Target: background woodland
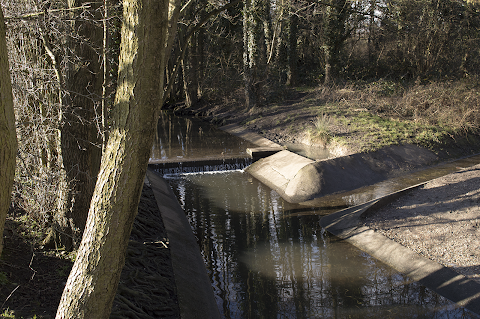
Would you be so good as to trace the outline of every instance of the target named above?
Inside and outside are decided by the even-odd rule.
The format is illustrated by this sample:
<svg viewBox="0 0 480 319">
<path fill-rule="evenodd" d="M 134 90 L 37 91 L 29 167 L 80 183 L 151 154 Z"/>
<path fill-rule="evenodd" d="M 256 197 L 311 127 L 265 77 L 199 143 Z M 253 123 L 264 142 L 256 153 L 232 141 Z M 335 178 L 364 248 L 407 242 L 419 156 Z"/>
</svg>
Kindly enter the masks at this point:
<svg viewBox="0 0 480 319">
<path fill-rule="evenodd" d="M 336 0 L 313 1 L 293 0 L 234 0 L 230 2 L 189 0 L 170 7 L 168 36 L 149 37 L 150 45 L 166 48 L 164 72 L 158 71 L 160 99 L 156 108 L 184 103 L 188 107 L 201 103 L 206 104 L 237 103 L 240 112 L 284 99 L 285 88 L 299 86 L 333 86 L 348 83 L 362 84 L 388 80 L 391 85 L 384 88 L 384 94 L 390 94 L 400 87 L 439 84 L 446 86 L 464 85 L 478 94 L 478 79 L 480 67 L 480 4 L 475 1 L 451 0 L 370 0 L 358 1 Z M 110 0 L 95 2 L 76 0 L 1 0 L 6 26 L 6 37 L 12 86 L 18 146 L 11 213 L 25 212 L 24 218 L 39 224 L 44 231 L 43 246 L 73 250 L 79 247 L 108 138 L 115 126 L 115 98 L 122 69 L 119 59 L 121 48 L 121 25 L 125 21 L 122 3 Z M 464 127 L 466 131 L 478 130 L 478 111 L 471 124 Z"/>
</svg>

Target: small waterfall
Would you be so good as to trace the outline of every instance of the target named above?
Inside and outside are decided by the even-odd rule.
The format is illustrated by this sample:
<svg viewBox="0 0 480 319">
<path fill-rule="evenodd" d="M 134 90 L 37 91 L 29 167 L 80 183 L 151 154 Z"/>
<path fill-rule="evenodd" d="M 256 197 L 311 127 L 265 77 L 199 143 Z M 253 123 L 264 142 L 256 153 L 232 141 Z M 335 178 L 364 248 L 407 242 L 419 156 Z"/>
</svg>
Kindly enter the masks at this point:
<svg viewBox="0 0 480 319">
<path fill-rule="evenodd" d="M 153 169 L 157 172 L 163 175 L 168 175 L 186 173 L 196 173 L 217 171 L 236 170 L 242 170 L 253 162 L 251 158 L 233 158 L 231 159 L 225 159 L 203 160 L 194 161 L 176 162 L 161 163 L 149 164 L 149 167 Z"/>
</svg>

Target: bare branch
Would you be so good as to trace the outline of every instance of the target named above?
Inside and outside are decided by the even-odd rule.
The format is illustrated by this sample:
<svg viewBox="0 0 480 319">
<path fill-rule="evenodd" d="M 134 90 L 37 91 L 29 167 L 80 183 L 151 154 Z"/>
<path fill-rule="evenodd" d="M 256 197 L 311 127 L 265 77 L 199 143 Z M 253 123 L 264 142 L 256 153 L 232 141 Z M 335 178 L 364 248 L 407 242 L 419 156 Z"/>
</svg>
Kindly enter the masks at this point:
<svg viewBox="0 0 480 319">
<path fill-rule="evenodd" d="M 40 12 L 29 13 L 17 16 L 6 16 L 5 19 L 7 21 L 18 20 L 22 20 L 35 19 L 44 15 L 56 12 L 63 12 L 81 10 L 90 9 L 91 5 L 87 3 L 79 7 L 67 8 L 57 9 L 53 9 Z"/>
<path fill-rule="evenodd" d="M 227 4 L 208 13 L 201 21 L 194 26 L 192 28 L 186 35 L 184 39 L 184 43 L 182 47 L 179 55 L 175 64 L 175 66 L 171 76 L 163 95 L 162 106 L 166 98 L 170 93 L 173 87 L 174 80 L 176 77 L 180 68 L 181 61 L 184 59 L 187 45 L 189 41 L 193 34 L 206 24 L 212 16 L 214 16 L 227 9 L 238 4 L 244 0 L 235 0 Z"/>
</svg>

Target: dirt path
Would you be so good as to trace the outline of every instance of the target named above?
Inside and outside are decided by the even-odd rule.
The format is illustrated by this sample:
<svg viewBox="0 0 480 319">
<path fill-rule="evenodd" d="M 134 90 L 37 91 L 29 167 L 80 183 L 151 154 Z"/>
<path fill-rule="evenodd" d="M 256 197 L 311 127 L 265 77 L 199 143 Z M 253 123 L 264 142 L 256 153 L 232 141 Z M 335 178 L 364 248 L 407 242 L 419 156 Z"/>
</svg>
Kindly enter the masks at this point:
<svg viewBox="0 0 480 319">
<path fill-rule="evenodd" d="M 371 216 L 367 218 L 366 225 L 423 256 L 452 268 L 469 278 L 473 279 L 480 283 L 480 165 L 475 166 L 431 181 L 421 187 L 400 198 Z"/>
</svg>

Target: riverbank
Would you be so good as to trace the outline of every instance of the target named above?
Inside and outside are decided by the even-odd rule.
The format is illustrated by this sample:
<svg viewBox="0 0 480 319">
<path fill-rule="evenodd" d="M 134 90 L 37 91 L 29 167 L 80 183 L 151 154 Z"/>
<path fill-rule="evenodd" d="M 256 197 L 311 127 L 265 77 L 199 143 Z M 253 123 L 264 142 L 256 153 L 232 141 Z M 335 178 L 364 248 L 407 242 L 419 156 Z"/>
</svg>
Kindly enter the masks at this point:
<svg viewBox="0 0 480 319">
<path fill-rule="evenodd" d="M 457 307 L 463 307 L 480 316 L 480 288 L 478 262 L 476 255 L 478 251 L 478 233 L 476 233 L 478 212 L 480 164 L 464 166 L 466 162 L 478 162 L 479 158 L 471 161 L 456 161 L 448 166 L 457 163 L 456 172 L 432 180 L 385 196 L 369 202 L 342 210 L 322 218 L 320 223 L 326 230 L 350 243 L 409 277 L 457 304 Z"/>
<path fill-rule="evenodd" d="M 217 124 L 237 123 L 280 144 L 291 142 L 329 148 L 331 157 L 352 154 L 361 151 L 372 151 L 387 143 L 393 144 L 407 141 L 414 141 L 414 137 L 409 138 L 411 131 L 404 131 L 402 137 L 397 136 L 401 121 L 397 120 L 380 121 L 382 126 L 378 126 L 378 109 L 374 110 L 363 107 L 351 108 L 345 104 L 323 105 L 325 91 L 295 91 L 282 103 L 244 111 L 236 105 L 201 105 L 193 109 L 176 108 L 175 112 L 202 116 L 206 119 Z M 10 251 L 0 261 L 0 300 L 3 300 L 2 311 L 5 318 L 14 310 L 18 318 L 24 317 L 53 318 L 71 265 L 71 256 L 61 251 L 53 252 L 38 246 L 39 241 L 27 235 L 37 231 L 34 227 L 21 226 L 21 216 L 17 219 L 10 218 L 6 231 L 7 242 L 5 251 Z M 474 135 L 460 135 L 455 139 L 448 137 L 441 141 L 434 134 L 429 136 L 437 138 L 424 143 L 445 158 L 471 154 L 480 144 L 475 142 L 478 136 Z M 348 122 L 363 119 L 361 123 L 367 130 L 372 123 L 372 134 L 377 128 L 383 137 L 377 137 Z M 317 120 L 325 118 L 326 129 L 322 135 Z M 417 132 L 426 136 L 431 133 L 427 127 L 424 131 L 419 125 Z M 336 97 L 352 94 L 342 89 Z M 394 124 L 394 129 L 385 133 L 384 128 Z M 163 274 L 169 277 L 172 272 Z"/>
<path fill-rule="evenodd" d="M 477 84 L 460 82 L 456 83 L 403 86 L 397 83 L 393 92 L 389 89 L 392 83 L 387 81 L 380 81 L 371 83 L 347 84 L 342 86 L 287 88 L 282 92 L 282 99 L 277 101 L 273 100 L 266 104 L 251 108 L 244 108 L 242 98 L 234 94 L 228 99 L 208 103 L 204 102 L 188 108 L 181 104 L 167 107 L 176 114 L 197 116 L 219 126 L 235 123 L 280 145 L 296 144 L 328 149 L 330 158 L 378 150 L 387 146 L 407 144 L 422 146 L 436 153 L 442 159 L 456 158 L 480 152 L 480 97 L 477 93 Z"/>
<path fill-rule="evenodd" d="M 141 196 L 137 214 L 131 234 L 125 263 L 112 310 L 111 318 L 180 318 L 180 311 L 168 237 L 155 197 L 149 185 L 145 184 Z M 38 241 L 31 237 L 36 228 L 24 229 L 29 224 L 21 221 L 23 217 L 10 215 L 7 220 L 4 236 L 5 246 L 0 262 L 0 297 L 1 307 L 0 318 L 10 318 L 14 319 L 27 318 L 47 319 L 55 318 L 56 311 L 73 262 L 74 255 L 61 250 L 50 250 L 38 245 Z"/>
<path fill-rule="evenodd" d="M 366 218 L 364 225 L 412 250 L 422 256 L 451 268 L 468 278 L 477 281 L 480 285 L 480 165 L 476 165 L 431 181 L 401 197 L 389 205 L 375 212 Z"/>
</svg>

